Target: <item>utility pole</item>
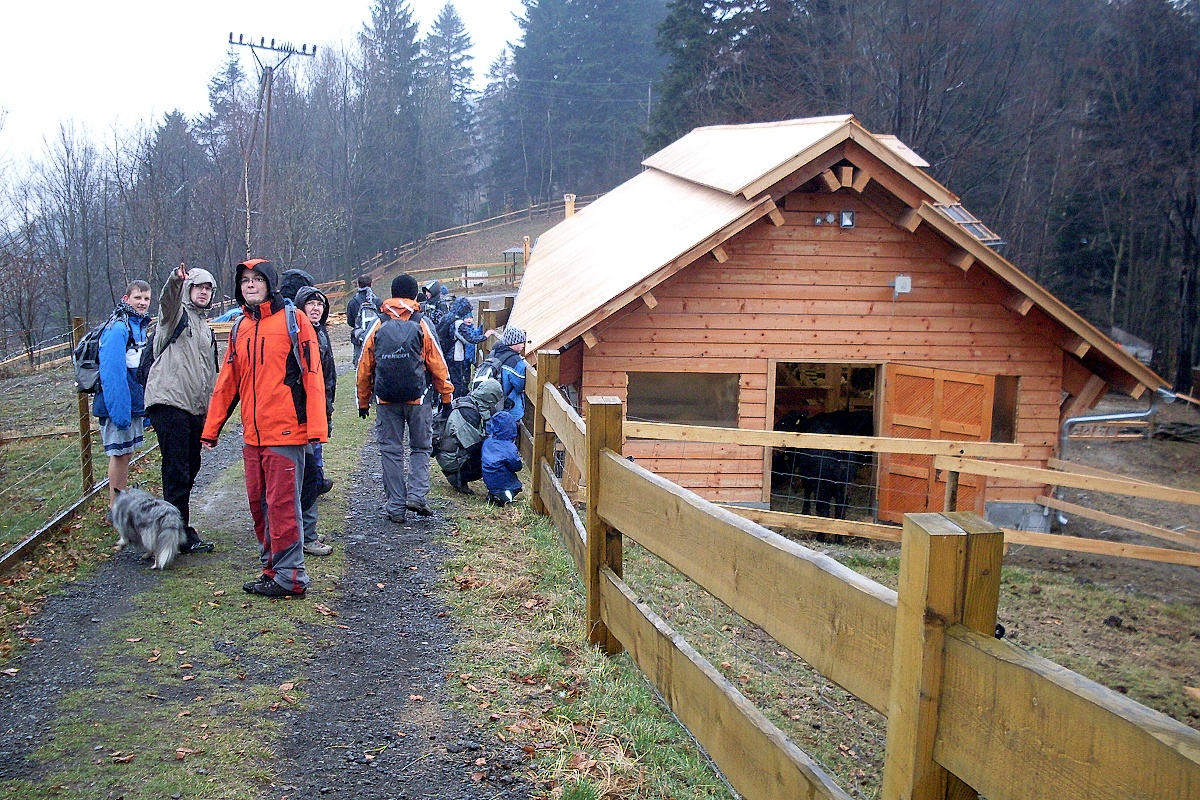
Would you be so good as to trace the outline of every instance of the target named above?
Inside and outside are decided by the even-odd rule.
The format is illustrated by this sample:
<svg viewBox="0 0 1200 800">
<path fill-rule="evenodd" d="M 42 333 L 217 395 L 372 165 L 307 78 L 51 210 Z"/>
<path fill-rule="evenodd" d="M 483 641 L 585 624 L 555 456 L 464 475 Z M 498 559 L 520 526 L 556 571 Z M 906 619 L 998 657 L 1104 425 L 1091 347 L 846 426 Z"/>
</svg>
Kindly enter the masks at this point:
<svg viewBox="0 0 1200 800">
<path fill-rule="evenodd" d="M 245 201 L 245 242 L 247 259 L 253 255 L 252 240 L 252 221 L 254 213 L 258 215 L 261 229 L 265 226 L 268 200 L 269 137 L 271 118 L 272 87 L 275 71 L 294 55 L 309 57 L 315 56 L 318 46 L 303 44 L 298 51 L 291 43 L 281 41 L 277 47 L 275 38 L 268 41 L 262 36 L 257 44 L 240 34 L 235 42 L 233 32 L 229 33 L 229 45 L 249 47 L 259 69 L 260 87 L 254 123 L 249 141 L 243 144 L 243 193 Z M 259 193 L 257 210 L 251 210 L 249 173 L 251 160 L 256 147 L 260 120 L 262 124 L 262 145 Z M 265 65 L 257 52 L 277 53 L 275 64 Z"/>
</svg>

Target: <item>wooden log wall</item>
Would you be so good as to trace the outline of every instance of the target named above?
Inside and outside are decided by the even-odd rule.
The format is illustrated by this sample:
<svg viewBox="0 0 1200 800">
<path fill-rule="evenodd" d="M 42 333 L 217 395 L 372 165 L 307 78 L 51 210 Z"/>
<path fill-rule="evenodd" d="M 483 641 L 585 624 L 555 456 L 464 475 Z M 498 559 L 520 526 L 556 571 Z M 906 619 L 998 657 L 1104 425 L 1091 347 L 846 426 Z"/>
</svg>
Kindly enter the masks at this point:
<svg viewBox="0 0 1200 800">
<path fill-rule="evenodd" d="M 1016 442 L 1029 446 L 1029 463 L 1044 462 L 1056 449 L 1064 360 L 1061 329 L 1035 308 L 1023 314 L 1005 307 L 1008 289 L 978 265 L 965 271 L 954 265 L 952 247 L 924 225 L 910 232 L 873 210 L 877 205 L 852 191 L 793 192 L 781 202 L 783 225 L 759 221 L 653 290 L 654 303 L 635 301 L 591 332 L 595 343 L 584 351 L 582 395 L 603 394 L 627 398 L 627 373 L 637 371 L 735 373 L 740 375 L 739 428 L 772 428 L 770 360 L 869 365 L 899 363 L 972 373 L 1018 377 Z M 735 502 L 763 500 L 764 448 L 661 443 L 632 443 L 626 452 L 655 472 L 712 500 Z M 1033 501 L 1038 491 L 990 478 L 987 499 Z M 855 228 L 813 224 L 818 213 L 855 211 Z M 895 295 L 892 284 L 898 274 L 912 278 L 912 293 Z"/>
</svg>

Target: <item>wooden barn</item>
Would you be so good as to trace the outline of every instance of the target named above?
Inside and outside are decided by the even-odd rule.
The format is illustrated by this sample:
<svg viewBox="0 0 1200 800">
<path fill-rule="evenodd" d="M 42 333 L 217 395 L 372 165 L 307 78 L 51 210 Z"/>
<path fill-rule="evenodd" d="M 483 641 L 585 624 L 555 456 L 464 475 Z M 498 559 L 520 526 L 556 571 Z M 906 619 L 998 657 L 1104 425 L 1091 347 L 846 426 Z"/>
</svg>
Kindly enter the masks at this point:
<svg viewBox="0 0 1200 800">
<path fill-rule="evenodd" d="M 929 165 L 894 137 L 873 135 L 849 115 L 769 123 L 698 128 L 643 162 L 646 170 L 539 237 L 509 321 L 527 330 L 530 356 L 541 348 L 563 350 L 561 383 L 575 384 L 580 394 L 620 396 L 628 419 L 770 430 L 786 417 L 834 411 L 867 411 L 873 435 L 1022 443 L 1030 465 L 1042 466 L 1056 454 L 1061 420 L 1085 413 L 1109 389 L 1139 398 L 1168 384 L 997 253 L 994 234 L 964 210 L 958 198 L 922 170 Z M 624 451 L 639 463 L 711 500 L 763 506 L 771 501 L 771 455 L 760 446 L 631 440 Z M 904 512 L 939 509 L 942 496 L 926 457 L 881 457 L 875 479 L 878 517 L 897 521 Z M 988 479 L 986 502 L 1027 503 L 1042 490 Z M 978 491 L 967 501 L 986 511 Z"/>
</svg>

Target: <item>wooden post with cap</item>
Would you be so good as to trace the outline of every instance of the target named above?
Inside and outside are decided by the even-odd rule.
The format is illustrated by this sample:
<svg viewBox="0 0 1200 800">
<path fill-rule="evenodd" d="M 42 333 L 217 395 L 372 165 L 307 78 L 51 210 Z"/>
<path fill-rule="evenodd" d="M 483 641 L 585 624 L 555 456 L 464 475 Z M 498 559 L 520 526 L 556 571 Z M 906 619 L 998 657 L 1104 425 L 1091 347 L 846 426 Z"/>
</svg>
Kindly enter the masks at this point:
<svg viewBox="0 0 1200 800">
<path fill-rule="evenodd" d="M 587 595 L 587 621 L 589 642 L 603 648 L 608 655 L 617 655 L 623 648 L 601 619 L 600 606 L 601 568 L 607 566 L 619 577 L 623 572 L 623 546 L 620 533 L 603 522 L 598 513 L 599 499 L 602 488 L 599 476 L 599 468 L 602 452 L 607 449 L 620 455 L 622 446 L 622 401 L 616 396 L 587 397 L 585 449 L 587 462 L 586 469 L 586 566 L 584 578 Z"/>
</svg>

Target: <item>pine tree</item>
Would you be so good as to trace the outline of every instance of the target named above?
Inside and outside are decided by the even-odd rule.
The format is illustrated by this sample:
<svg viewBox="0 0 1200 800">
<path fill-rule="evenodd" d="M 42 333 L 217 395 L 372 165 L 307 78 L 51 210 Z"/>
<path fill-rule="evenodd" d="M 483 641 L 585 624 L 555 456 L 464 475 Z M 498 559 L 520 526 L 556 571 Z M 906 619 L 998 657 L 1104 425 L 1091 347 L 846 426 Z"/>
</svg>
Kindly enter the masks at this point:
<svg viewBox="0 0 1200 800">
<path fill-rule="evenodd" d="M 360 137 L 356 145 L 353 164 L 352 247 L 360 260 L 410 239 L 420 232 L 415 219 L 422 174 L 418 153 L 418 129 L 414 86 L 419 64 L 419 47 L 416 40 L 417 26 L 405 0 L 376 0 L 371 10 L 371 21 L 358 36 L 363 57 L 358 74 Z"/>
<path fill-rule="evenodd" d="M 502 180 L 496 190 L 532 202 L 555 198 L 566 192 L 585 194 L 604 191 L 635 174 L 643 154 L 642 135 L 646 123 L 648 91 L 660 74 L 661 60 L 653 48 L 654 32 L 665 11 L 662 0 L 633 0 L 623 3 L 608 3 L 597 0 L 525 0 L 527 16 L 521 23 L 524 33 L 522 44 L 514 48 L 513 79 L 507 89 L 511 110 L 505 114 L 504 126 L 494 153 L 495 174 Z"/>
<path fill-rule="evenodd" d="M 469 65 L 471 58 L 468 53 L 472 43 L 454 6 L 448 2 L 440 13 L 431 31 L 422 44 L 422 62 L 419 97 L 420 159 L 426 166 L 426 178 L 423 229 L 430 230 L 448 227 L 466 221 L 471 209 L 470 179 L 475 163 L 472 135 L 473 125 L 472 89 L 473 71 Z"/>
</svg>

